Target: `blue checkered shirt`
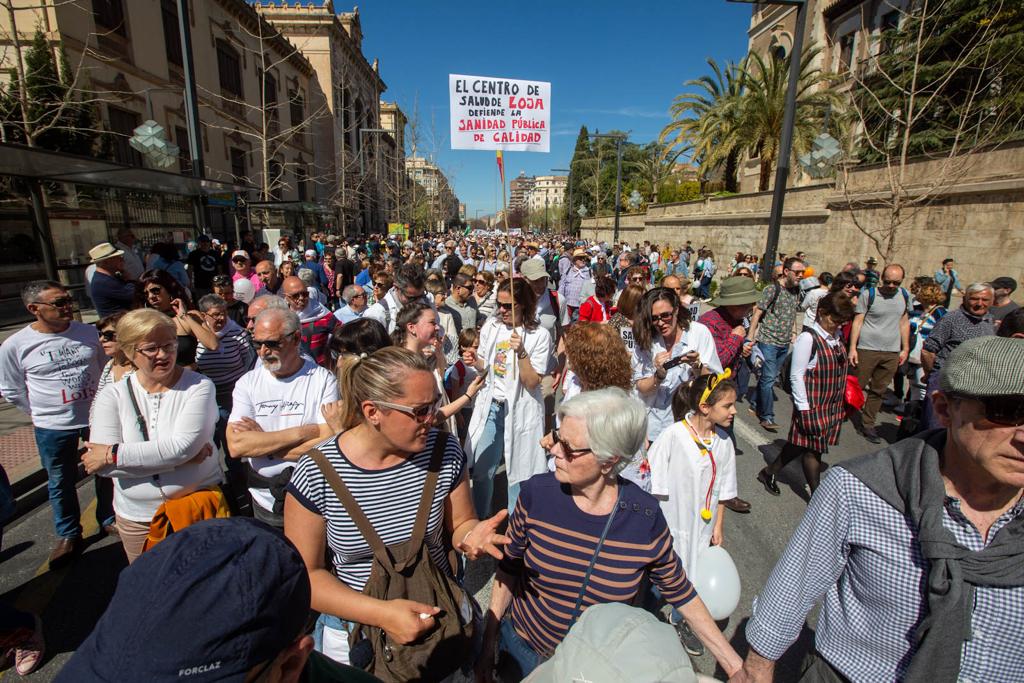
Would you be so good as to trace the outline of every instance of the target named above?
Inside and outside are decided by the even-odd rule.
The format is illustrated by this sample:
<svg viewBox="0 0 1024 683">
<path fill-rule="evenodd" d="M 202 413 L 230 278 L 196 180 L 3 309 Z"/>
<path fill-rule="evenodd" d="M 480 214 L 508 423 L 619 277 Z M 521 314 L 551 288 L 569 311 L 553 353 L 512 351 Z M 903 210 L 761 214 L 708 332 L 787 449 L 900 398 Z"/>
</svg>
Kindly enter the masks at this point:
<svg viewBox="0 0 1024 683">
<path fill-rule="evenodd" d="M 922 556 L 913 524 L 839 465 L 825 476 L 803 519 L 754 604 L 745 634 L 749 643 L 760 655 L 775 661 L 794 643 L 811 608 L 824 597 L 816 632 L 815 647 L 826 660 L 853 683 L 903 680 L 914 652 L 914 632 L 927 611 L 926 586 L 928 562 Z M 1018 682 L 1024 680 L 1024 587 L 1008 588 L 976 587 L 970 637 L 962 647 L 959 681 L 981 683 Z M 958 499 L 946 497 L 942 523 L 964 547 L 976 552 L 986 547 L 985 539 L 961 511 Z M 1009 522 L 1024 513 L 1024 503 L 1019 502 L 992 525 L 989 538 Z"/>
</svg>

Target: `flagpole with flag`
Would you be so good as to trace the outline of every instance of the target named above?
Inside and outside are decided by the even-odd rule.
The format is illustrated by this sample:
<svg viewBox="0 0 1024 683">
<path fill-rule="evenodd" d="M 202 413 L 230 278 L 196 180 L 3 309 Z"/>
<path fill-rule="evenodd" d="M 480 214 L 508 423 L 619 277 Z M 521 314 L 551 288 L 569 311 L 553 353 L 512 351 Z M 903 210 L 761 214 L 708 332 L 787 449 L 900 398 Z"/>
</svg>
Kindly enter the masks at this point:
<svg viewBox="0 0 1024 683">
<path fill-rule="evenodd" d="M 514 254 L 512 248 L 511 237 L 508 219 L 508 211 L 506 197 L 506 190 L 503 151 L 500 149 L 496 151 L 496 160 L 501 182 L 501 190 L 503 209 L 503 215 L 506 232 L 507 247 L 509 255 L 510 275 L 510 280 L 514 278 L 515 272 Z M 514 291 L 511 286 L 510 281 L 510 291 L 512 306 L 511 313 L 514 324 L 515 318 L 515 312 Z"/>
</svg>

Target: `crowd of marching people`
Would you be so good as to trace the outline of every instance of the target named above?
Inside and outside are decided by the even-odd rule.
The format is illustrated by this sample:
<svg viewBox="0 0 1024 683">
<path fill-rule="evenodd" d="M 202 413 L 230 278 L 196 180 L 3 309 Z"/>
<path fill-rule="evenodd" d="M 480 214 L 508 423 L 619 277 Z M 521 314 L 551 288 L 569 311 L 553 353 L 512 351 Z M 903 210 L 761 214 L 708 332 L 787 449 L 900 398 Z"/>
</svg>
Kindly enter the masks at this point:
<svg viewBox="0 0 1024 683">
<path fill-rule="evenodd" d="M 184 260 L 166 243 L 143 255 L 129 229 L 91 250 L 88 291 L 100 319 L 93 325 L 75 320 L 72 295 L 57 281 L 32 282 L 21 293 L 33 321 L 0 346 L 0 394 L 32 418 L 57 534 L 49 567 L 71 564 L 84 548 L 76 486 L 80 466 L 93 477 L 101 532 L 119 538 L 129 563 L 107 612 L 58 680 L 146 680 L 211 673 L 248 681 L 341 680 L 444 680 L 460 671 L 481 680 L 614 680 L 599 656 L 566 675 L 583 637 L 625 622 L 644 634 L 659 613 L 674 627 L 678 638 L 664 648 L 656 634 L 627 680 L 686 680 L 680 662 L 708 651 L 730 681 L 767 681 L 815 605 L 823 604 L 806 681 L 1020 680 L 1024 655 L 1015 627 L 1024 623 L 1024 311 L 1011 299 L 1018 283 L 1007 275 L 965 286 L 950 259 L 935 274 L 911 279 L 899 264 L 852 263 L 825 273 L 799 251 L 766 265 L 747 253 L 719 261 L 708 247 L 596 243 L 573 238 L 443 235 L 409 240 L 377 235 L 358 241 L 325 234 L 259 245 L 249 233 L 235 246 L 200 236 Z M 755 602 L 743 658 L 717 624 L 732 611 L 709 593 L 729 530 L 727 512 L 750 513 L 743 489 L 758 485 L 778 497 L 780 472 L 799 460 L 809 493 L 807 513 Z M 737 481 L 735 420 L 743 402 L 764 432 L 779 433 L 775 404 L 782 391 L 794 404 L 784 448 L 753 480 Z M 0 602 L 0 641 L 23 676 L 43 664 L 45 645 L 38 617 Z M 836 464 L 822 477 L 823 461 L 847 422 L 881 452 Z M 490 604 L 478 605 L 463 585 L 468 561 L 497 560 Z M 885 445 L 877 424 L 883 408 L 900 416 L 900 440 Z M 598 607 L 616 602 L 648 610 L 637 617 Z M 0 524 L 11 488 L 0 476 Z"/>
</svg>

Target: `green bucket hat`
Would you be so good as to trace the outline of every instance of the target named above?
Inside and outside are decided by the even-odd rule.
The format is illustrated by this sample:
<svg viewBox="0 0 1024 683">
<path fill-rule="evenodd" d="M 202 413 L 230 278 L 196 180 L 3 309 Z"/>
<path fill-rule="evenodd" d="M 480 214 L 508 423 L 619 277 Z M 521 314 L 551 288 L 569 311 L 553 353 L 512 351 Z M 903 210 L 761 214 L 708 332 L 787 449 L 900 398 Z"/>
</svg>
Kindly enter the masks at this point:
<svg viewBox="0 0 1024 683">
<path fill-rule="evenodd" d="M 736 305 L 755 304 L 760 298 L 761 294 L 757 291 L 753 279 L 743 276 L 733 276 L 723 280 L 715 297 L 708 304 L 713 307 Z"/>
</svg>

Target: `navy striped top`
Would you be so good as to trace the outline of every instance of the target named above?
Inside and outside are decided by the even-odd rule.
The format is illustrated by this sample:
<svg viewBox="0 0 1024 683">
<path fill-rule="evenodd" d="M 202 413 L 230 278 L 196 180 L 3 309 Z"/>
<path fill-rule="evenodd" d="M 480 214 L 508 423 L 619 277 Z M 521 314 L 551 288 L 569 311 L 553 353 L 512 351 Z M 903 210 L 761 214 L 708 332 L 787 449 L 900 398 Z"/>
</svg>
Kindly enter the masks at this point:
<svg viewBox="0 0 1024 683">
<path fill-rule="evenodd" d="M 582 512 L 575 503 L 567 486 L 558 482 L 553 473 L 538 474 L 523 484 L 507 532 L 512 541 L 505 547 L 500 569 L 519 580 L 510 608 L 510 618 L 517 632 L 541 655 L 550 656 L 569 630 L 573 611 L 585 573 L 607 520 L 607 515 L 597 516 Z M 672 545 L 672 538 L 657 500 L 634 484 L 620 477 L 618 481 L 622 491 L 619 507 L 591 576 L 581 608 L 600 603 L 631 603 L 636 596 L 645 571 L 670 604 L 679 608 L 697 596 Z"/>
<path fill-rule="evenodd" d="M 429 516 L 425 538 L 431 556 L 440 570 L 452 576 L 444 540 L 444 503 L 463 475 L 466 459 L 457 439 L 446 432 L 435 429 L 430 432 L 425 449 L 396 465 L 382 470 L 365 470 L 353 464 L 338 448 L 336 436 L 318 446 L 341 478 L 385 545 L 392 546 L 410 539 L 427 474 L 435 439 L 440 437 L 447 440 Z M 312 459 L 304 455 L 298 462 L 287 489 L 304 507 L 324 518 L 326 525 L 326 543 L 332 554 L 335 575 L 351 589 L 361 591 L 370 575 L 373 558 L 372 550 Z"/>
</svg>

